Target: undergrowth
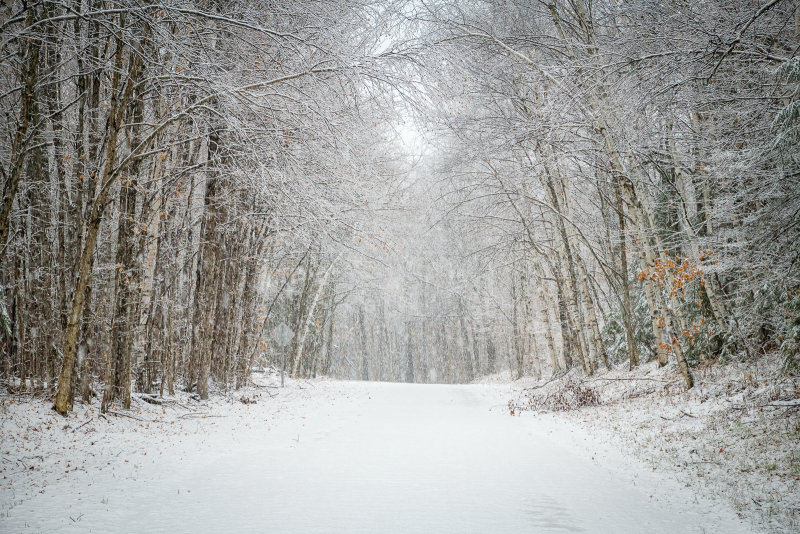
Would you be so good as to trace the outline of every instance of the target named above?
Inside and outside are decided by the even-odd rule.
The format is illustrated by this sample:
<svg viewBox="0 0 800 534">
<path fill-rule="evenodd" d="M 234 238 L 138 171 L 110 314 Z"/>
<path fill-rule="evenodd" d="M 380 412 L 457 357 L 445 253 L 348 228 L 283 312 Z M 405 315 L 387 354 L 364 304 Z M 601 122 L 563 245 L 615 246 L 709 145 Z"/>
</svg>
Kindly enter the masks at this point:
<svg viewBox="0 0 800 534">
<path fill-rule="evenodd" d="M 568 411 L 584 407 L 601 405 L 601 398 L 595 387 L 585 386 L 583 382 L 574 377 L 569 377 L 560 384 L 557 388 L 547 392 L 533 391 L 526 391 L 522 398 L 508 401 L 508 406 L 511 416 L 523 411 L 558 412 Z"/>
</svg>

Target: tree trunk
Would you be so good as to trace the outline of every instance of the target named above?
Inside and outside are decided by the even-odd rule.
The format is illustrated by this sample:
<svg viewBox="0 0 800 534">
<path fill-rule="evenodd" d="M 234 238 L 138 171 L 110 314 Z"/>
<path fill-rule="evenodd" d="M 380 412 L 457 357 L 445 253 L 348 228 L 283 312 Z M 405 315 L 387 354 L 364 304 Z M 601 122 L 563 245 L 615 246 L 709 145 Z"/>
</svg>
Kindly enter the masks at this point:
<svg viewBox="0 0 800 534">
<path fill-rule="evenodd" d="M 577 258 L 579 274 L 580 290 L 584 309 L 586 312 L 586 320 L 589 326 L 596 352 L 599 353 L 601 361 L 608 371 L 611 369 L 606 350 L 603 344 L 595 311 L 595 306 L 590 294 L 589 287 L 590 282 L 586 268 L 581 258 Z"/>
<path fill-rule="evenodd" d="M 488 374 L 494 374 L 496 371 L 496 350 L 495 345 L 490 334 L 487 333 L 486 338 L 487 365 L 487 370 Z"/>
<path fill-rule="evenodd" d="M 466 310 L 462 299 L 459 299 L 459 323 L 462 340 L 462 356 L 464 363 L 467 383 L 474 380 L 474 368 L 472 354 L 470 353 L 471 347 L 470 347 L 468 330 L 467 329 L 465 316 Z"/>
<path fill-rule="evenodd" d="M 63 361 L 58 383 L 58 387 L 53 409 L 65 416 L 72 406 L 72 400 L 69 396 L 81 319 L 86 291 L 90 279 L 101 222 L 111 189 L 110 185 L 115 178 L 119 169 L 115 169 L 118 138 L 125 109 L 132 96 L 134 75 L 139 66 L 139 56 L 135 55 L 129 62 L 129 71 L 128 82 L 121 94 L 119 90 L 122 64 L 122 41 L 118 37 L 115 65 L 111 86 L 111 100 L 107 130 L 106 154 L 100 190 L 93 202 L 78 266 L 77 278 L 73 293 L 73 298 L 63 345 Z"/>
<path fill-rule="evenodd" d="M 326 270 L 318 286 L 302 327 L 302 333 L 298 344 L 292 372 L 292 376 L 296 376 L 299 370 L 307 335 L 314 320 L 314 315 L 321 296 L 325 288 L 330 275 L 341 254 L 339 254 L 330 264 Z M 363 311 L 360 317 L 363 318 Z M 310 275 L 313 281 L 314 277 Z M 317 274 L 315 269 L 314 274 Z"/>
<path fill-rule="evenodd" d="M 415 380 L 414 363 L 412 343 L 412 332 L 411 323 L 407 321 L 406 326 L 407 333 L 406 354 L 406 382 L 414 384 Z"/>
<path fill-rule="evenodd" d="M 623 207 L 621 188 L 618 179 L 614 179 L 614 187 L 619 234 L 620 242 L 620 275 L 623 298 L 621 314 L 626 334 L 627 348 L 630 370 L 639 365 L 639 356 L 633 329 L 633 316 L 631 304 L 630 289 L 628 273 L 627 247 L 625 229 L 625 217 Z"/>
<path fill-rule="evenodd" d="M 218 259 L 219 251 L 217 231 L 218 209 L 217 191 L 219 184 L 216 156 L 219 145 L 219 132 L 213 128 L 209 135 L 207 160 L 212 168 L 209 169 L 204 198 L 204 216 L 201 232 L 201 240 L 197 263 L 193 338 L 191 360 L 194 371 L 189 375 L 197 378 L 197 394 L 204 400 L 208 398 L 208 383 L 211 367 L 211 348 L 214 341 L 214 319 L 216 315 L 217 278 L 222 274 L 218 272 Z M 193 385 L 190 378 L 188 389 Z"/>
<path fill-rule="evenodd" d="M 128 180 L 120 187 L 119 200 L 120 217 L 118 222 L 114 298 L 114 312 L 111 331 L 112 343 L 110 358 L 110 372 L 106 378 L 106 385 L 100 410 L 105 413 L 115 398 L 120 398 L 125 409 L 129 409 L 131 400 L 131 339 L 133 324 L 131 280 L 134 270 L 132 249 L 136 212 L 137 190 L 138 181 L 135 175 L 129 175 Z"/>
<path fill-rule="evenodd" d="M 358 315 L 358 319 L 360 334 L 361 364 L 361 380 L 365 381 L 369 381 L 369 376 L 368 353 L 366 331 L 364 308 L 363 309 L 363 303 L 359 308 Z"/>
<path fill-rule="evenodd" d="M 512 320 L 512 329 L 513 347 L 516 379 L 522 378 L 524 371 L 524 349 L 522 336 L 519 325 L 519 316 L 518 309 L 519 305 L 517 296 L 516 281 L 516 273 L 512 272 L 511 277 Z"/>
<path fill-rule="evenodd" d="M 19 124 L 12 144 L 11 167 L 2 191 L 2 202 L 0 206 L 0 252 L 4 252 L 8 238 L 10 226 L 10 215 L 24 167 L 26 147 L 30 139 L 29 127 L 36 97 L 36 85 L 38 81 L 39 52 L 41 44 L 41 40 L 32 38 L 23 42 L 22 56 L 27 56 L 22 77 L 24 86 L 21 99 L 21 106 Z M 35 21 L 38 11 L 37 7 L 29 7 L 25 24 L 30 27 Z"/>
</svg>

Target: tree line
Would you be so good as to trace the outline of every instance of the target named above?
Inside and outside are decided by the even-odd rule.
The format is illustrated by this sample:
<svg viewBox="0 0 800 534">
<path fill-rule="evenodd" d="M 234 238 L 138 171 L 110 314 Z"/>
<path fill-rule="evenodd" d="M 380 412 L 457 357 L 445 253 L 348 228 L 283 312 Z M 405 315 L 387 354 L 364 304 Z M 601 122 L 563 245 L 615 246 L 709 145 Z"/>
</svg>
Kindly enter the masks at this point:
<svg viewBox="0 0 800 534">
<path fill-rule="evenodd" d="M 352 378 L 461 382 L 509 368 L 513 377 L 556 375 L 577 367 L 583 374 L 655 360 L 661 365 L 674 365 L 688 388 L 694 385 L 693 367 L 714 361 L 753 360 L 778 352 L 785 372 L 796 372 L 800 333 L 800 196 L 798 107 L 800 10 L 796 1 L 652 2 L 507 0 L 467 2 L 445 1 L 406 4 L 402 43 L 409 52 L 405 78 L 422 89 L 411 109 L 424 144 L 405 203 L 411 215 L 394 222 L 396 261 L 358 302 L 343 304 L 352 329 L 340 331 L 337 341 L 349 358 L 333 362 L 336 375 Z"/>
<path fill-rule="evenodd" d="M 117 2 L 78 0 L 6 3 L 2 21 L 0 170 L 3 182 L 0 210 L 0 375 L 11 389 L 51 396 L 59 413 L 97 394 L 105 410 L 115 401 L 129 407 L 132 391 L 172 393 L 178 386 L 206 398 L 211 390 L 243 386 L 254 368 L 279 362 L 270 331 L 284 320 L 296 334 L 287 349 L 287 371 L 296 376 L 327 374 L 352 379 L 463 382 L 507 368 L 516 376 L 638 365 L 652 359 L 675 366 L 691 388 L 693 366 L 722 358 L 750 359 L 780 351 L 786 370 L 796 370 L 800 333 L 800 177 L 799 166 L 800 9 L 794 0 L 694 2 L 540 0 L 398 2 Z M 404 123 L 424 139 L 416 149 L 398 145 Z"/>
<path fill-rule="evenodd" d="M 498 2 L 431 2 L 413 14 L 417 42 L 423 44 L 417 71 L 437 105 L 425 117 L 428 133 L 437 147 L 431 156 L 431 174 L 438 177 L 439 212 L 458 235 L 470 235 L 467 247 L 459 257 L 475 280 L 458 289 L 474 324 L 493 325 L 486 334 L 504 341 L 508 361 L 515 376 L 579 368 L 587 373 L 625 363 L 632 368 L 644 361 L 674 362 L 688 387 L 693 386 L 692 366 L 717 359 L 750 359 L 779 350 L 786 370 L 796 371 L 800 336 L 800 274 L 798 270 L 800 196 L 798 107 L 800 7 L 793 1 L 682 2 L 522 1 Z"/>
<path fill-rule="evenodd" d="M 295 327 L 297 348 L 290 365 L 295 374 L 326 365 L 319 355 L 324 328 L 308 317 L 330 315 L 337 300 L 317 274 L 331 267 L 338 244 L 360 229 L 366 179 L 389 171 L 375 153 L 385 134 L 375 121 L 382 108 L 374 38 L 368 5 L 327 2 L 165 2 L 76 1 L 7 2 L 1 26 L 2 176 L 0 298 L 0 373 L 12 389 L 53 395 L 55 409 L 64 415 L 75 401 L 101 394 L 103 411 L 116 401 L 129 408 L 132 391 L 172 393 L 178 385 L 207 399 L 210 389 L 241 386 L 271 344 L 268 329 L 285 317 Z"/>
</svg>

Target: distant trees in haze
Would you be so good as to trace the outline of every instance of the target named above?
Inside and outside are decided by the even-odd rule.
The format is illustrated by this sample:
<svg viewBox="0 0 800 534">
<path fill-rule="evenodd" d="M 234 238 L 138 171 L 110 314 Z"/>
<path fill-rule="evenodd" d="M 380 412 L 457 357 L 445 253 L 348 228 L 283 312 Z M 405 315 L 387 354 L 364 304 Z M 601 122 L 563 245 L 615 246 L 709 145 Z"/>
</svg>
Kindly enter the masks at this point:
<svg viewBox="0 0 800 534">
<path fill-rule="evenodd" d="M 507 320 L 517 355 L 511 358 L 517 376 L 548 364 L 555 371 L 577 364 L 587 373 L 625 360 L 631 367 L 654 356 L 662 365 L 674 358 L 689 388 L 693 382 L 690 366 L 707 359 L 749 357 L 781 349 L 787 366 L 797 368 L 797 312 L 800 292 L 798 211 L 800 186 L 797 115 L 800 15 L 797 2 L 606 2 L 564 1 L 430 2 L 417 13 L 421 35 L 431 44 L 425 57 L 429 86 L 442 104 L 429 126 L 448 142 L 440 154 L 440 175 L 447 180 L 447 201 L 465 234 L 484 236 L 471 251 L 489 257 L 500 272 L 478 271 L 479 276 L 505 280 L 505 304 L 497 308 Z"/>
</svg>

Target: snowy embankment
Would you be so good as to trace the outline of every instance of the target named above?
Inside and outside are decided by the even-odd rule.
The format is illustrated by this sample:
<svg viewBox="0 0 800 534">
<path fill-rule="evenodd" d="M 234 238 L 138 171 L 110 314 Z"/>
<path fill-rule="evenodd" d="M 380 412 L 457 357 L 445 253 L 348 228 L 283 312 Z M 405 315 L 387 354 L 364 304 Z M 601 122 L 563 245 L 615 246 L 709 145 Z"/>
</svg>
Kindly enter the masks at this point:
<svg viewBox="0 0 800 534">
<path fill-rule="evenodd" d="M 126 498 L 121 491 L 127 481 L 137 481 L 140 472 L 154 467 L 180 464 L 184 457 L 206 457 L 209 462 L 237 443 L 237 435 L 258 427 L 269 429 L 272 421 L 284 419 L 303 420 L 305 411 L 313 411 L 325 400 L 323 396 L 311 394 L 315 384 L 289 380 L 289 386 L 278 394 L 280 381 L 276 374 L 256 375 L 255 384 L 241 391 L 215 394 L 207 401 L 200 401 L 196 395 L 180 391 L 173 396 L 133 395 L 131 410 L 115 408 L 102 415 L 97 398 L 88 406 L 78 404 L 66 418 L 51 410 L 51 400 L 0 393 L 0 533 L 5 522 L 17 529 L 21 523 L 38 531 L 79 526 L 83 519 L 79 505 L 87 494 L 111 509 L 114 499 L 123 504 Z M 73 495 L 78 506 L 68 509 L 48 508 L 48 496 L 65 491 Z M 29 515 L 32 501 L 41 512 L 22 519 L 18 511 Z M 49 522 L 43 519 L 48 515 L 52 516 Z M 140 491 L 154 491 L 151 487 Z"/>
<path fill-rule="evenodd" d="M 570 425 L 575 424 L 600 442 L 619 449 L 629 451 L 655 471 L 671 476 L 699 493 L 730 503 L 740 516 L 750 519 L 765 530 L 775 532 L 800 532 L 800 379 L 781 374 L 779 359 L 771 355 L 757 362 L 704 365 L 693 370 L 697 385 L 687 392 L 675 364 L 658 369 L 655 361 L 631 371 L 617 369 L 587 378 L 573 374 L 554 380 L 536 382 L 528 378 L 511 383 L 516 392 L 508 405 L 526 416 L 548 413 Z M 580 394 L 599 405 L 560 410 L 567 405 L 576 405 L 576 385 Z M 496 383 L 508 381 L 507 376 L 498 375 L 487 380 Z"/>
<path fill-rule="evenodd" d="M 566 414 L 525 414 L 509 417 L 507 403 L 520 384 L 426 385 L 326 381 L 290 381 L 280 390 L 276 375 L 256 376 L 258 385 L 200 402 L 184 392 L 153 404 L 138 397 L 131 410 L 101 415 L 94 405 L 77 408 L 67 419 L 57 416 L 43 399 L 0 395 L 1 443 L 0 532 L 470 532 L 714 532 L 741 533 L 761 531 L 718 499 L 710 499 L 619 449 L 604 430 L 594 436 L 609 407 Z M 632 408 L 627 417 L 637 425 L 640 415 Z M 674 418 L 680 407 L 673 413 L 663 409 L 658 417 Z"/>
</svg>

